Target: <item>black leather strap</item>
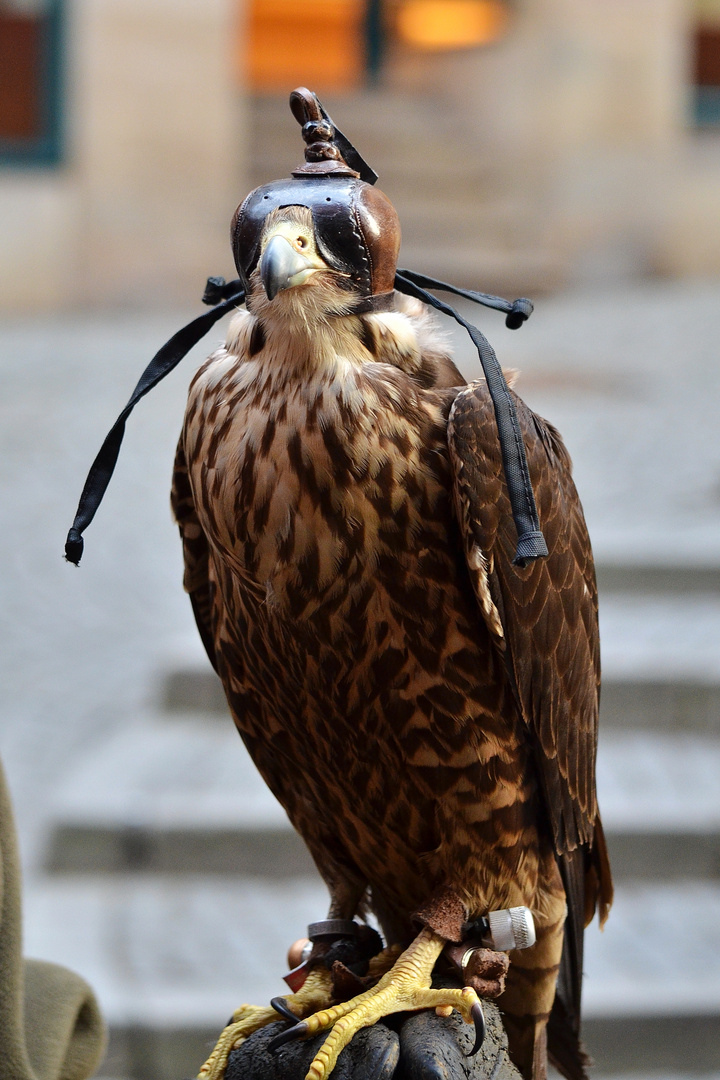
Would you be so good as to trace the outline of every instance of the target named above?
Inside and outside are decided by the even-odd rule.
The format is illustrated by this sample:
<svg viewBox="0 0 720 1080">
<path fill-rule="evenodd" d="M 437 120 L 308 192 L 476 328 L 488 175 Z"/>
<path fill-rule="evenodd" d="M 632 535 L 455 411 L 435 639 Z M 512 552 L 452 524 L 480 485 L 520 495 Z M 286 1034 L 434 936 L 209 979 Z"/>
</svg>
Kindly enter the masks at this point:
<svg viewBox="0 0 720 1080">
<path fill-rule="evenodd" d="M 440 300 L 418 284 L 412 279 L 433 280 L 419 275 L 406 276 L 403 270 L 396 273 L 396 288 L 429 304 L 454 319 L 466 329 L 477 349 L 494 407 L 505 477 L 513 516 L 518 536 L 517 548 L 513 562 L 521 567 L 537 558 L 547 556 L 548 549 L 540 528 L 522 435 L 511 395 L 495 353 L 487 340 L 477 327 L 465 320 L 454 308 Z M 489 306 L 512 312 L 514 306 L 500 298 L 474 294 L 483 298 L 480 303 L 492 302 Z M 469 292 L 457 290 L 451 286 L 447 289 L 473 299 Z M 433 287 L 446 289 L 444 284 L 436 283 Z"/>
<path fill-rule="evenodd" d="M 358 314 L 389 311 L 395 310 L 395 291 L 391 292 L 373 295 L 359 300 L 351 309 L 350 314 Z"/>
<path fill-rule="evenodd" d="M 358 926 L 353 920 L 337 919 L 328 919 L 308 925 L 308 939 L 313 942 L 320 941 L 326 942 L 341 938 L 353 938 L 357 936 Z"/>
<path fill-rule="evenodd" d="M 403 292 L 402 281 L 408 281 L 425 289 L 432 289 L 451 293 L 480 304 L 506 313 L 506 326 L 510 329 L 517 329 L 527 320 L 534 310 L 532 302 L 526 298 L 519 298 L 511 302 L 500 297 L 471 290 L 465 290 L 453 285 L 407 269 L 398 268 L 397 273 L 400 277 L 400 284 L 396 283 L 396 287 Z"/>
<path fill-rule="evenodd" d="M 82 534 L 93 519 L 111 479 L 118 457 L 124 434 L 126 421 L 138 401 L 172 371 L 191 349 L 211 328 L 223 316 L 243 302 L 246 293 L 240 287 L 215 307 L 197 318 L 177 332 L 158 352 L 144 371 L 127 404 L 108 433 L 91 467 L 82 492 L 74 522 L 68 534 L 65 546 L 65 556 L 67 560 L 77 566 L 82 556 L 84 545 Z M 216 288 L 223 288 L 219 284 L 220 279 L 210 279 Z"/>
</svg>

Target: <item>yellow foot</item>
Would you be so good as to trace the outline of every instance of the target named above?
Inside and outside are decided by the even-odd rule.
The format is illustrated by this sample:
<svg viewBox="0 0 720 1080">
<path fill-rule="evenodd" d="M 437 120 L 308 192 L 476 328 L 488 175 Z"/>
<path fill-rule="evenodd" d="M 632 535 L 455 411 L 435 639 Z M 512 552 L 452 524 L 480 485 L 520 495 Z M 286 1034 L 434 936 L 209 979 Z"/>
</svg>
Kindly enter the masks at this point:
<svg viewBox="0 0 720 1080">
<path fill-rule="evenodd" d="M 293 1014 L 299 1020 L 303 1017 L 328 1004 L 332 999 L 332 978 L 324 968 L 314 968 L 308 975 L 303 987 L 297 992 L 276 1000 L 285 1004 L 282 1013 L 271 1006 L 265 1007 L 243 1005 L 234 1012 L 231 1021 L 222 1032 L 210 1056 L 200 1070 L 197 1080 L 219 1080 L 224 1076 L 230 1052 L 239 1046 L 254 1032 L 278 1020 L 281 1015 Z"/>
<path fill-rule="evenodd" d="M 441 1015 L 447 1015 L 447 1009 L 458 1008 L 466 1022 L 476 1024 L 477 1038 L 473 1053 L 480 1047 L 484 1033 L 484 1020 L 478 995 L 470 986 L 459 989 L 430 989 L 433 967 L 446 941 L 426 928 L 374 987 L 351 1000 L 310 1015 L 286 1032 L 281 1033 L 270 1045 L 277 1047 L 296 1038 L 313 1035 L 324 1030 L 332 1029 L 310 1066 L 305 1080 L 325 1080 L 333 1069 L 340 1053 L 360 1029 L 371 1026 L 383 1017 L 393 1013 L 431 1008 L 441 1011 Z"/>
</svg>

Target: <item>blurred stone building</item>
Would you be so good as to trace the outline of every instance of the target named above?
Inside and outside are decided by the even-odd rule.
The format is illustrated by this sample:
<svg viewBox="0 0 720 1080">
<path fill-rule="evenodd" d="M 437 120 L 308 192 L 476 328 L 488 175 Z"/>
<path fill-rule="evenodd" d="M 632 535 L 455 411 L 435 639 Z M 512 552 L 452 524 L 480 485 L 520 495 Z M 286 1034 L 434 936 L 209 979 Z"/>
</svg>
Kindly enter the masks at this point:
<svg viewBox="0 0 720 1080">
<path fill-rule="evenodd" d="M 300 139 L 286 106 L 288 91 L 300 82 L 312 86 L 378 172 L 403 221 L 408 263 L 487 288 L 531 291 L 651 275 L 714 275 L 720 271 L 720 0 L 305 0 L 47 0 L 0 0 L 0 307 L 8 311 L 118 304 L 151 305 L 194 302 L 206 273 L 230 273 L 227 227 L 233 208 L 251 184 L 286 174 L 300 154 Z"/>
</svg>

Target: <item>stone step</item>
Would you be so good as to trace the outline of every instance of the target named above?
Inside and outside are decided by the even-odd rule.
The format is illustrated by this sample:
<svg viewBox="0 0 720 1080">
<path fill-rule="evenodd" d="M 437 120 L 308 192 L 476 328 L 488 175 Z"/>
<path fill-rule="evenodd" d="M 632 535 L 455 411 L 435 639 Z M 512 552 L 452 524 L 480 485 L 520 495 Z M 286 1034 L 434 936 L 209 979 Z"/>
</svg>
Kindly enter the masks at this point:
<svg viewBox="0 0 720 1080">
<path fill-rule="evenodd" d="M 657 595 L 661 594 L 702 595 L 720 594 L 720 565 L 700 562 L 686 562 L 680 565 L 675 564 L 633 563 L 606 560 L 596 563 L 598 586 L 601 597 L 615 593 Z"/>
<path fill-rule="evenodd" d="M 584 1008 L 584 1036 L 600 1073 L 707 1072 L 720 1070 L 720 1003 L 717 997 L 720 982 L 720 885 L 692 883 L 620 886 L 605 930 L 601 934 L 595 922 L 586 933 Z"/>
<path fill-rule="evenodd" d="M 597 780 L 600 803 L 615 880 L 650 879 L 679 881 L 695 879 L 720 880 L 720 739 L 675 734 L 635 732 L 611 732 L 600 740 L 597 767 Z"/>
<path fill-rule="evenodd" d="M 401 223 L 406 226 L 404 209 L 413 207 L 413 200 L 434 204 L 432 208 L 448 215 L 453 207 L 467 207 L 482 214 L 490 214 L 489 198 L 497 199 L 499 206 L 503 193 L 489 162 L 471 161 L 466 164 L 462 176 L 458 177 L 457 162 L 442 154 L 427 154 L 420 145 L 407 144 L 400 150 L 388 147 L 374 139 L 366 140 L 363 154 L 379 174 L 378 186 L 386 193 L 401 214 Z M 302 161 L 303 149 L 298 130 L 291 129 L 270 139 L 253 159 L 247 186 L 256 186 L 288 176 Z M 453 201 L 441 203 L 443 191 L 453 190 Z"/>
<path fill-rule="evenodd" d="M 333 108 L 337 122 L 362 155 L 380 176 L 379 184 L 389 192 L 391 176 L 417 187 L 441 177 L 453 184 L 454 191 L 466 184 L 472 186 L 493 173 L 493 160 L 489 155 L 468 145 L 467 132 L 462 130 L 453 115 L 434 108 L 436 123 L 429 122 L 428 110 L 434 106 L 424 98 L 379 91 L 366 95 L 358 95 L 339 101 Z M 288 175 L 288 171 L 302 160 L 303 145 L 299 129 L 289 111 L 286 98 L 254 98 L 250 112 L 251 135 L 254 148 L 252 167 L 258 183 Z M 464 144 L 463 167 L 458 171 L 458 157 L 452 150 L 461 140 Z"/>
<path fill-rule="evenodd" d="M 156 874 L 247 874 L 288 880 L 314 871 L 304 845 L 260 777 L 230 723 L 221 724 L 186 715 L 175 720 L 151 718 L 121 727 L 111 738 L 88 754 L 60 785 L 52 809 L 53 825 L 46 865 L 53 872 L 128 872 Z M 602 738 L 598 759 L 598 790 L 615 873 L 618 879 L 658 877 L 720 878 L 720 739 L 698 736 L 617 731 Z"/>
<path fill-rule="evenodd" d="M 686 688 L 699 687 L 702 699 L 712 710 L 715 697 L 713 690 L 708 697 L 708 688 L 720 685 L 720 595 L 688 594 L 641 595 L 611 594 L 600 595 L 600 632 L 604 688 L 615 683 L 684 687 L 679 694 L 673 690 L 673 709 L 682 708 L 681 699 L 687 699 Z M 698 724 L 705 729 L 711 721 L 698 700 Z M 652 726 L 652 716 L 646 716 L 646 721 Z M 718 730 L 716 713 L 715 730 Z"/>
<path fill-rule="evenodd" d="M 147 824 L 135 826 L 104 824 L 96 825 L 63 820 L 54 827 L 46 867 L 51 872 L 72 872 L 173 874 L 224 874 L 255 875 L 270 878 L 288 879 L 314 871 L 314 864 L 302 840 L 288 824 L 279 828 L 238 826 L 225 828 L 221 824 L 192 826 Z"/>
<path fill-rule="evenodd" d="M 125 877 L 121 880 L 70 877 L 35 882 L 26 902 L 26 953 L 64 964 L 82 973 L 94 985 L 112 1032 L 110 1052 L 103 1074 L 155 1080 L 176 1080 L 194 1074 L 230 1012 L 244 1001 L 263 1003 L 284 990 L 285 950 L 311 921 L 325 914 L 326 892 L 318 882 L 299 878 L 292 885 L 244 880 Z M 602 1074 L 628 1070 L 707 1071 L 720 1069 L 720 966 L 712 959 L 720 957 L 720 887 L 694 884 L 621 887 L 605 931 L 589 928 L 586 941 L 584 1007 L 586 1040 Z"/>
<path fill-rule="evenodd" d="M 378 183 L 396 205 L 405 228 L 407 214 L 413 215 L 413 204 L 424 205 L 426 220 L 448 215 L 453 232 L 459 227 L 458 211 L 485 216 L 490 227 L 497 217 L 504 218 L 510 192 L 518 190 L 517 176 L 509 178 L 507 167 L 483 144 L 468 137 L 468 129 L 454 113 L 420 96 L 407 96 L 381 91 L 344 100 L 336 109 L 339 125 L 379 176 Z M 256 99 L 251 106 L 250 120 L 254 150 L 250 182 L 258 184 L 283 177 L 302 160 L 303 143 L 284 99 Z M 525 226 L 533 226 L 526 196 L 513 199 L 513 212 L 523 217 Z"/>
<path fill-rule="evenodd" d="M 460 231 L 455 236 L 447 235 L 440 241 L 423 238 L 407 228 L 403 217 L 405 232 L 398 265 L 466 288 L 511 297 L 529 294 L 536 298 L 556 289 L 562 284 L 563 266 L 556 252 L 539 242 L 523 248 L 484 235 L 474 242 L 468 242 L 468 233 Z M 470 321 L 477 320 L 477 315 L 472 313 Z"/>
<path fill-rule="evenodd" d="M 602 686 L 600 716 L 601 740 L 604 733 L 614 734 L 615 730 L 641 730 L 649 736 L 658 733 L 686 732 L 691 735 L 720 735 L 720 683 L 688 679 L 666 680 L 613 679 L 605 676 Z"/>
<path fill-rule="evenodd" d="M 46 863 L 50 871 L 250 874 L 286 878 L 314 872 L 314 865 L 282 809 L 258 774 L 229 718 L 221 725 L 213 718 L 185 714 L 172 720 L 150 717 L 121 726 L 108 740 L 84 757 L 59 786 L 51 813 L 53 823 Z"/>
<path fill-rule="evenodd" d="M 719 1080 L 720 1019 L 714 1015 L 688 1016 L 681 1014 L 646 1017 L 588 1018 L 583 1023 L 583 1040 L 594 1062 L 600 1065 L 590 1073 L 595 1080 Z M 203 1026 L 149 1028 L 141 1026 L 113 1026 L 110 1031 L 108 1050 L 99 1080 L 185 1080 L 209 1056 L 222 1024 Z M 558 1080 L 559 1074 L 550 1069 L 549 1076 Z"/>
<path fill-rule="evenodd" d="M 590 1074 L 595 1080 L 719 1080 L 720 1017 L 711 1015 L 687 1016 L 680 1012 L 675 1015 L 642 1017 L 586 1018 L 583 1025 L 583 1041 L 597 1067 Z M 115 1025 L 110 1029 L 108 1050 L 97 1080 L 184 1080 L 192 1075 L 209 1054 L 223 1025 L 223 1024 L 149 1027 L 141 1025 Z M 559 1080 L 559 1074 L 550 1069 L 549 1077 Z"/>
<path fill-rule="evenodd" d="M 291 828 L 250 830 L 244 829 L 153 827 L 131 829 L 81 825 L 67 821 L 57 826 L 54 832 L 47 868 L 52 873 L 86 873 L 209 874 L 259 876 L 269 879 L 291 880 L 314 869 L 314 864 L 301 838 Z M 697 832 L 675 828 L 667 831 L 633 831 L 630 827 L 616 832 L 606 825 L 607 842 L 615 880 L 720 880 L 720 830 Z"/>
</svg>

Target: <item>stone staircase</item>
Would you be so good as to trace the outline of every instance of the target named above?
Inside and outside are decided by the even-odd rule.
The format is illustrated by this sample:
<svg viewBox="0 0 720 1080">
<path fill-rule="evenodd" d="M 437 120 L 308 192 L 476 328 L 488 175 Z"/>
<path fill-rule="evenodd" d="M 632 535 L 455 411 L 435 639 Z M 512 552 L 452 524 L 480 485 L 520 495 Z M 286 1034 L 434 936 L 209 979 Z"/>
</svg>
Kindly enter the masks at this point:
<svg viewBox="0 0 720 1080">
<path fill-rule="evenodd" d="M 310 921 L 324 915 L 327 896 L 304 847 L 256 773 L 229 720 L 218 681 L 210 669 L 182 661 L 165 675 L 156 711 L 122 725 L 80 760 L 57 793 L 45 876 L 29 896 L 27 951 L 80 969 L 96 988 L 112 1031 L 103 1076 L 141 1080 L 177 1080 L 193 1074 L 228 1014 L 244 1000 L 264 1002 L 283 989 L 284 952 Z M 617 887 L 617 899 L 606 932 L 587 931 L 585 1035 L 601 1074 L 719 1072 L 720 1066 L 720 680 L 670 670 L 665 677 L 618 670 L 613 611 L 633 594 L 661 605 L 678 589 L 715 603 L 715 627 L 720 635 L 720 594 L 718 569 L 687 571 L 683 580 L 658 567 L 600 566 L 607 662 L 604 682 L 598 783 Z M 679 633 L 671 606 L 662 631 L 669 640 Z"/>
<path fill-rule="evenodd" d="M 324 102 L 343 131 L 379 175 L 379 184 L 398 210 L 403 232 L 400 265 L 484 291 L 540 294 L 557 287 L 562 276 L 562 256 L 531 207 L 521 174 L 500 167 L 469 132 L 457 110 L 444 109 L 442 101 L 424 96 L 379 88 Z M 287 176 L 303 159 L 303 142 L 285 96 L 253 98 L 250 111 L 252 159 L 249 179 L 252 187 Z"/>
</svg>

